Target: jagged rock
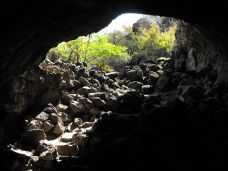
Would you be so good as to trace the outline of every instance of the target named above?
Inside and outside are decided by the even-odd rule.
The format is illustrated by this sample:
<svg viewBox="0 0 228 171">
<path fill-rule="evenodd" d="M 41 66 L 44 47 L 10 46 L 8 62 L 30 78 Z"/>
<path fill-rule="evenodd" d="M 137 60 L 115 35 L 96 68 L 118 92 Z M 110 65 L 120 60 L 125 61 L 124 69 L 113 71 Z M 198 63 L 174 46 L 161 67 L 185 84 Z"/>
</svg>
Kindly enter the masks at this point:
<svg viewBox="0 0 228 171">
<path fill-rule="evenodd" d="M 132 83 L 131 81 L 128 85 L 128 87 L 136 90 L 142 90 L 143 83 L 142 85 L 142 83 L 137 81 L 133 81 Z"/>
<path fill-rule="evenodd" d="M 56 106 L 57 111 L 60 112 L 65 112 L 67 110 L 68 106 L 67 105 L 59 104 Z"/>
<path fill-rule="evenodd" d="M 53 134 L 60 135 L 64 133 L 65 129 L 65 128 L 61 123 L 57 123 L 53 129 L 52 132 Z"/>
<path fill-rule="evenodd" d="M 142 92 L 145 94 L 149 94 L 153 92 L 153 86 L 151 85 L 143 85 L 142 88 Z"/>
<path fill-rule="evenodd" d="M 46 134 L 45 134 L 43 129 L 32 129 L 34 130 L 30 130 L 26 131 L 26 132 L 24 136 L 24 140 L 26 140 L 26 141 L 34 144 L 38 144 L 40 140 L 42 140 L 46 139 Z"/>
<path fill-rule="evenodd" d="M 42 126 L 42 122 L 38 120 L 32 120 L 32 122 L 31 120 L 27 126 L 27 130 L 40 129 L 41 129 Z"/>
<path fill-rule="evenodd" d="M 45 121 L 43 124 L 42 128 L 46 134 L 48 132 L 53 128 L 54 128 L 54 125 L 49 121 Z"/>
<path fill-rule="evenodd" d="M 78 146 L 76 144 L 72 145 L 68 144 L 60 144 L 62 145 L 57 145 L 57 151 L 58 155 L 65 156 L 76 156 L 78 152 Z"/>
<path fill-rule="evenodd" d="M 126 78 L 131 81 L 142 81 L 143 79 L 143 71 L 140 69 L 136 69 L 138 70 L 131 70 L 126 73 Z"/>
<path fill-rule="evenodd" d="M 114 79 L 118 77 L 119 76 L 119 72 L 111 72 L 106 74 L 109 78 Z"/>
<path fill-rule="evenodd" d="M 74 121 L 74 125 L 77 126 L 81 125 L 83 122 L 81 118 L 75 118 Z"/>
<path fill-rule="evenodd" d="M 81 76 L 80 75 L 79 82 L 84 86 L 88 86 L 89 85 L 89 81 L 85 78 Z"/>
<path fill-rule="evenodd" d="M 99 97 L 92 97 L 91 100 L 96 107 L 101 107 L 102 108 L 106 106 L 106 102 Z"/>
<path fill-rule="evenodd" d="M 49 114 L 45 113 L 46 112 L 42 112 L 36 116 L 36 120 L 37 119 L 41 121 L 45 121 L 49 119 Z"/>
</svg>

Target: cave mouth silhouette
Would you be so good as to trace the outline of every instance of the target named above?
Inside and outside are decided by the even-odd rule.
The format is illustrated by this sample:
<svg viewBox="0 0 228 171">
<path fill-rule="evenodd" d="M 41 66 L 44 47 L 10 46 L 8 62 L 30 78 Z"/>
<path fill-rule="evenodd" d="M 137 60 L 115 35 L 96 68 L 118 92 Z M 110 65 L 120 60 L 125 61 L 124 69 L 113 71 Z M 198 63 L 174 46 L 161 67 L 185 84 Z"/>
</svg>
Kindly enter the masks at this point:
<svg viewBox="0 0 228 171">
<path fill-rule="evenodd" d="M 175 53 L 175 65 L 180 68 L 180 73 L 188 69 L 188 75 L 183 75 L 183 79 L 187 79 L 181 83 L 181 93 L 188 91 L 184 96 L 177 99 L 167 106 L 151 111 L 146 108 L 147 112 L 142 118 L 137 115 L 119 115 L 115 113 L 111 116 L 107 112 L 103 119 L 96 129 L 96 133 L 91 135 L 91 141 L 96 143 L 89 144 L 87 149 L 92 156 L 87 156 L 81 160 L 72 160 L 70 165 L 69 160 L 61 162 L 56 169 L 77 168 L 83 169 L 100 168 L 106 168 L 111 166 L 116 169 L 123 165 L 123 168 L 143 168 L 151 165 L 153 160 L 153 169 L 168 169 L 173 168 L 177 170 L 193 170 L 194 167 L 212 169 L 224 169 L 224 165 L 226 158 L 223 157 L 226 133 L 227 128 L 226 123 L 227 118 L 225 114 L 226 112 L 227 90 L 226 86 L 222 83 L 225 79 L 226 74 L 226 48 L 224 48 L 225 40 L 227 36 L 225 26 L 217 20 L 212 23 L 209 16 L 219 18 L 226 15 L 220 15 L 224 10 L 214 16 L 211 12 L 219 3 L 212 7 L 206 8 L 204 13 L 201 8 L 189 5 L 189 9 L 181 8 L 175 12 L 173 6 L 166 5 L 159 8 L 159 2 L 153 8 L 158 9 L 153 12 L 148 6 L 147 2 L 142 0 L 141 4 L 135 3 L 141 8 L 148 12 L 144 13 L 160 13 L 179 18 L 184 18 L 194 24 L 194 36 L 192 40 L 197 40 L 198 44 L 184 44 L 180 52 Z M 70 8 L 68 16 L 69 21 L 64 18 L 54 16 L 60 11 L 58 5 L 52 7 L 47 5 L 43 11 L 38 9 L 44 5 L 42 4 L 38 5 L 36 11 L 40 11 L 36 15 L 32 8 L 27 11 L 30 15 L 22 20 L 24 16 L 19 13 L 17 7 L 9 8 L 9 10 L 15 10 L 12 14 L 17 12 L 18 16 L 14 15 L 8 17 L 10 22 L 5 35 L 5 42 L 4 46 L 7 51 L 1 51 L 1 57 L 3 61 L 1 77 L 4 83 L 8 76 L 27 70 L 31 69 L 31 66 L 36 66 L 44 59 L 45 55 L 49 48 L 61 40 L 69 40 L 76 36 L 91 32 L 89 29 L 98 30 L 98 26 L 104 25 L 104 22 L 99 21 L 95 24 L 89 21 L 96 21 L 96 15 L 110 14 L 107 18 L 114 15 L 107 12 L 95 13 L 93 10 L 89 12 L 90 5 L 81 4 L 79 12 L 84 10 L 88 11 L 87 25 L 82 21 L 80 29 L 74 24 L 65 24 L 71 21 L 77 21 L 71 16 L 76 16 L 74 10 L 75 4 Z M 202 79 L 205 78 L 205 83 L 206 91 L 202 91 L 201 87 L 194 84 L 189 77 L 196 77 L 195 71 L 199 72 Z M 14 166 L 19 164 L 11 154 L 4 151 L 1 155 L 3 159 L 9 158 L 14 160 L 2 160 L 8 165 Z M 140 95 L 133 94 L 133 101 L 140 102 Z M 155 100 L 167 96 L 164 92 L 161 97 L 154 95 L 151 100 Z M 8 91 L 4 88 L 3 97 L 8 97 L 7 92 L 13 93 L 12 89 Z M 115 3 L 105 4 L 111 8 L 107 9 L 116 8 Z M 120 99 L 124 101 L 124 106 L 133 106 L 124 99 Z M 183 24 L 183 29 L 187 30 L 193 27 Z M 52 167 L 55 162 L 51 162 L 45 165 Z M 12 57 L 18 53 L 15 63 Z M 37 162 L 38 167 L 46 164 Z M 7 64 L 12 63 L 11 67 L 6 69 Z M 204 100 L 198 97 L 204 93 Z M 23 40 L 24 32 L 29 33 Z M 17 37 L 15 41 L 11 42 L 13 36 Z M 187 101 L 190 105 L 185 105 L 182 101 Z M 50 32 L 52 32 L 58 36 L 51 36 Z M 10 124 L 10 119 L 3 126 Z M 12 23 L 17 30 L 13 31 Z M 210 63 L 204 69 L 205 63 Z M 63 25 L 70 29 L 63 29 Z M 104 164 L 100 165 L 100 161 L 104 161 Z M 30 7 L 29 2 L 25 8 Z M 130 93 L 126 98 L 132 97 Z M 73 33 L 74 28 L 78 33 Z M 47 15 L 51 11 L 53 15 Z M 188 33 L 186 37 L 192 37 Z M 57 18 L 59 21 L 52 22 Z M 191 12 L 195 10 L 194 16 Z M 210 52 L 208 56 L 205 51 Z M 33 55 L 38 57 L 32 59 Z M 73 165 L 78 162 L 80 165 Z M 185 57 L 188 56 L 187 63 Z M 8 82 L 7 89 L 10 87 Z M 55 80 L 51 79 L 49 83 Z M 44 23 L 52 23 L 49 25 Z M 185 62 L 181 62 L 182 58 Z M 29 68 L 25 68 L 26 64 Z M 185 88 L 193 84 L 193 86 Z M 33 18 L 34 21 L 29 20 Z M 170 72 L 167 73 L 168 77 Z"/>
</svg>

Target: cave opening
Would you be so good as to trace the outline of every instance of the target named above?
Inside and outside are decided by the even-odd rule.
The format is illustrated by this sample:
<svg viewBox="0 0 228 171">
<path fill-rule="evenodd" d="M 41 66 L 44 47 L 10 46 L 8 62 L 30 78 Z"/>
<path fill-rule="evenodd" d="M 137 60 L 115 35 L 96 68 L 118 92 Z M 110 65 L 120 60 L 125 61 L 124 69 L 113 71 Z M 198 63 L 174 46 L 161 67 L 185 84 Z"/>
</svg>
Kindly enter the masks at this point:
<svg viewBox="0 0 228 171">
<path fill-rule="evenodd" d="M 228 107 L 227 85 L 223 82 L 226 70 L 220 69 L 226 54 L 220 41 L 201 27 L 173 18 L 137 14 L 131 22 L 132 26 L 113 31 L 111 27 L 104 29 L 95 34 L 91 34 L 69 41 L 63 42 L 48 51 L 45 60 L 40 63 L 38 68 L 29 69 L 11 79 L 7 86 L 9 90 L 9 101 L 4 101 L 4 110 L 10 115 L 5 123 L 13 122 L 19 114 L 23 114 L 22 119 L 23 134 L 17 136 L 15 144 L 11 141 L 5 151 L 10 160 L 5 163 L 14 163 L 10 166 L 10 170 L 55 170 L 72 169 L 91 170 L 95 168 L 105 168 L 115 162 L 114 168 L 145 168 L 153 162 L 156 169 L 162 169 L 173 168 L 183 170 L 192 170 L 193 163 L 202 162 L 201 166 L 211 161 L 210 166 L 219 167 L 223 159 L 217 159 L 216 154 L 221 154 L 218 146 L 225 142 L 218 133 L 222 127 L 222 134 L 226 134 L 227 128 L 225 120 Z M 12 130 L 14 134 L 18 134 L 16 130 Z M 204 139 L 201 135 L 209 136 Z M 123 23 L 127 21 L 115 20 Z M 191 158 L 195 153 L 199 155 Z M 215 141 L 214 135 L 218 136 Z"/>
</svg>

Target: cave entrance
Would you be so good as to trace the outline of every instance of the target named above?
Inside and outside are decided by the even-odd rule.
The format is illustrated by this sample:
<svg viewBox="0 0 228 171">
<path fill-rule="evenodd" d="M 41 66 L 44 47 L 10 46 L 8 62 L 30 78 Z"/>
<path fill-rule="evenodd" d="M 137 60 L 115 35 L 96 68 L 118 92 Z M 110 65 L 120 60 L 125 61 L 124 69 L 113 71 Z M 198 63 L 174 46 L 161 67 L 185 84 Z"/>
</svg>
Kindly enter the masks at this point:
<svg viewBox="0 0 228 171">
<path fill-rule="evenodd" d="M 182 150 L 182 142 L 189 146 L 192 141 L 182 141 L 191 139 L 182 132 L 189 133 L 189 129 L 192 125 L 192 118 L 204 116 L 209 111 L 219 112 L 211 108 L 211 104 L 221 107 L 220 109 L 226 110 L 224 103 L 219 103 L 213 95 L 212 89 L 217 77 L 216 70 L 204 60 L 209 58 L 202 47 L 211 47 L 204 35 L 187 23 L 172 18 L 137 14 L 123 14 L 114 20 L 110 25 L 96 33 L 89 34 L 67 42 L 62 42 L 48 52 L 45 60 L 39 65 L 39 69 L 24 74 L 22 79 L 28 82 L 27 87 L 33 87 L 35 82 L 37 89 L 42 88 L 41 93 L 35 96 L 39 102 L 41 110 L 38 114 L 32 114 L 25 119 L 25 130 L 21 139 L 11 146 L 11 152 L 27 159 L 19 162 L 21 164 L 12 167 L 31 169 L 29 168 L 52 170 L 59 167 L 83 168 L 86 164 L 86 168 L 95 167 L 101 168 L 100 161 L 104 161 L 103 166 L 111 164 L 114 160 L 118 162 L 118 167 L 123 164 L 127 167 L 134 168 L 139 168 L 151 162 L 147 156 L 152 154 L 155 164 L 161 162 L 169 163 L 168 159 L 172 158 L 175 166 L 183 162 L 184 168 L 188 169 L 189 160 Z M 63 165 L 53 166 L 53 161 L 62 161 Z M 191 150 L 196 151 L 193 147 L 186 151 L 193 154 Z M 201 123 L 194 122 L 200 130 Z M 199 42 L 205 42 L 202 46 Z M 147 137 L 153 137 L 152 141 Z M 182 156 L 186 157 L 183 161 Z"/>
</svg>

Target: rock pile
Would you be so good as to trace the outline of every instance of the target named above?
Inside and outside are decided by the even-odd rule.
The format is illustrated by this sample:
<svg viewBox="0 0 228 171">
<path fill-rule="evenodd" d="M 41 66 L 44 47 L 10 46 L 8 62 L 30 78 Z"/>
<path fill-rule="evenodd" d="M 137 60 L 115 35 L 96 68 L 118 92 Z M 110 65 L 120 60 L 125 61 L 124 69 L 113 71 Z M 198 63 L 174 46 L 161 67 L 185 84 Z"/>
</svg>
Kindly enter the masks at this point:
<svg viewBox="0 0 228 171">
<path fill-rule="evenodd" d="M 142 61 L 137 65 L 132 65 L 126 66 L 121 73 L 117 72 L 106 73 L 95 68 L 90 68 L 84 63 L 73 64 L 64 62 L 57 60 L 51 61 L 47 59 L 40 64 L 40 68 L 48 75 L 59 75 L 58 87 L 54 90 L 58 90 L 59 95 L 56 103 L 48 103 L 44 109 L 39 114 L 27 116 L 26 120 L 25 132 L 20 140 L 11 146 L 11 151 L 19 156 L 27 159 L 23 169 L 27 170 L 36 168 L 49 169 L 53 167 L 53 161 L 60 161 L 67 158 L 77 158 L 81 156 L 93 154 L 101 151 L 100 146 L 104 147 L 108 151 L 114 146 L 118 147 L 129 135 L 132 139 L 132 132 L 139 136 L 139 132 L 145 130 L 150 132 L 151 128 L 147 125 L 150 120 L 155 126 L 158 113 L 165 113 L 170 111 L 183 112 L 183 109 L 199 109 L 199 105 L 206 106 L 209 104 L 219 104 L 216 98 L 210 97 L 203 100 L 204 97 L 209 95 L 212 92 L 203 88 L 205 80 L 196 79 L 190 73 L 177 69 L 173 65 L 173 61 L 169 58 L 159 58 L 156 63 L 149 60 Z M 50 85 L 56 82 L 49 82 Z M 207 111 L 207 106 L 203 108 Z M 123 137 L 116 136 L 121 134 Z M 155 120 L 151 121 L 151 117 Z M 132 130 L 128 129 L 132 126 Z"/>
</svg>

